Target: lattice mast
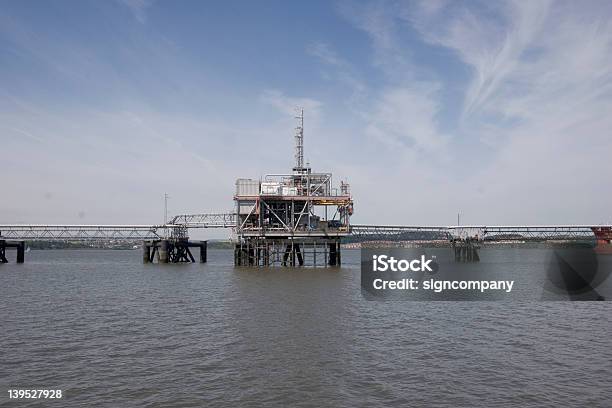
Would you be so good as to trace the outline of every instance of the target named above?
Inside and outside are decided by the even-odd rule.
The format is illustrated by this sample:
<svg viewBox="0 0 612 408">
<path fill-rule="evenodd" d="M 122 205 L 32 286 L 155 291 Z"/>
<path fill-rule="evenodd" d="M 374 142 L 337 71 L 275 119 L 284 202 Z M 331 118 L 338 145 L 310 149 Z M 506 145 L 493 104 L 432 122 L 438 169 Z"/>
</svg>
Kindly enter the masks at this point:
<svg viewBox="0 0 612 408">
<path fill-rule="evenodd" d="M 304 153 L 303 149 L 304 129 L 304 112 L 303 108 L 297 108 L 297 114 L 296 119 L 298 119 L 298 125 L 295 130 L 295 153 L 294 151 L 295 164 L 294 171 L 299 172 L 303 171 L 304 165 Z"/>
</svg>

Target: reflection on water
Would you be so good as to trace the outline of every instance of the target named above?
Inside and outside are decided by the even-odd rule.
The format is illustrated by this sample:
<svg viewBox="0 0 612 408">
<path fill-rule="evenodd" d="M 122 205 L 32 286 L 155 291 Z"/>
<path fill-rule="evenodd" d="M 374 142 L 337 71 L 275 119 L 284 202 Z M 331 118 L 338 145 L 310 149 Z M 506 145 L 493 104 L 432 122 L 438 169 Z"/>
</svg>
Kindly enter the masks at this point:
<svg viewBox="0 0 612 408">
<path fill-rule="evenodd" d="M 610 302 L 383 302 L 363 300 L 360 291 L 359 251 L 345 251 L 343 269 L 263 269 L 233 268 L 231 251 L 210 251 L 208 265 L 142 265 L 139 251 L 91 251 L 30 251 L 24 265 L 0 265 L 1 370 L 2 404 L 8 403 L 6 389 L 20 387 L 62 388 L 65 398 L 56 406 L 89 406 L 97 404 L 112 406 L 231 406 L 267 404 L 281 406 L 380 406 L 391 405 L 481 406 L 520 405 L 607 406 L 612 396 L 610 385 L 612 351 Z M 507 249 L 508 264 L 519 262 L 526 256 L 518 249 Z M 36 406 L 36 402 L 19 401 L 19 406 Z"/>
</svg>

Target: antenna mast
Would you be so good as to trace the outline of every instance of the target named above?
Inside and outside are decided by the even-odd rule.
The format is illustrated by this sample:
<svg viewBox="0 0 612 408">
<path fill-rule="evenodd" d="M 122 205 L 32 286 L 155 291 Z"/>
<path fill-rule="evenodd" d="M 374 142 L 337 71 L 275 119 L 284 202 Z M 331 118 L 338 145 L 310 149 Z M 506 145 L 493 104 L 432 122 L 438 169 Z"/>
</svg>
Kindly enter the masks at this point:
<svg viewBox="0 0 612 408">
<path fill-rule="evenodd" d="M 304 167 L 304 158 L 303 145 L 304 129 L 303 125 L 304 123 L 304 119 L 303 108 L 297 108 L 297 114 L 296 119 L 298 119 L 298 125 L 295 130 L 295 151 L 294 155 L 295 159 L 295 166 L 294 171 L 300 172 Z"/>
</svg>

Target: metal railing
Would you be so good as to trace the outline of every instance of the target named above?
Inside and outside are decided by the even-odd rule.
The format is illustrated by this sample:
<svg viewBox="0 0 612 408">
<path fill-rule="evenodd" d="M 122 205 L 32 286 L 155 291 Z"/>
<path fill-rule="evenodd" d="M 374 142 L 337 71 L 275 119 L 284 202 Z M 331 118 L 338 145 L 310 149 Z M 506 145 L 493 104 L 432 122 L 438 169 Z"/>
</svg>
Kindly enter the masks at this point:
<svg viewBox="0 0 612 408">
<path fill-rule="evenodd" d="M 167 224 L 170 226 L 183 226 L 187 228 L 231 228 L 236 226 L 236 214 L 231 212 L 225 213 L 215 213 L 187 214 L 177 215 Z"/>
<path fill-rule="evenodd" d="M 436 237 L 436 232 L 441 239 L 475 239 L 485 241 L 559 241 L 594 240 L 595 236 L 593 232 L 594 228 L 606 228 L 610 226 L 591 225 L 552 225 L 530 226 L 396 226 L 374 225 L 361 225 L 357 224 L 351 226 L 352 235 L 359 236 L 370 236 L 374 238 L 391 238 L 420 233 L 432 233 L 431 236 Z"/>
<path fill-rule="evenodd" d="M 179 234 L 181 238 L 187 238 L 187 229 L 200 228 L 236 228 L 236 213 L 221 213 L 185 214 L 175 216 L 167 225 L 88 225 L 10 224 L 0 225 L 0 240 L 37 240 L 60 241 L 137 241 L 162 239 Z M 526 226 L 400 226 L 355 224 L 349 227 L 351 235 L 361 237 L 371 237 L 375 239 L 410 239 L 411 235 L 421 234 L 434 239 L 447 240 L 467 238 L 493 242 L 506 241 L 564 241 L 595 240 L 594 229 L 611 229 L 611 225 L 560 225 Z"/>
<path fill-rule="evenodd" d="M 5 240 L 35 240 L 58 241 L 137 241 L 161 239 L 163 226 L 137 225 L 34 225 L 12 224 L 10 225 L 0 225 L 0 239 Z"/>
</svg>

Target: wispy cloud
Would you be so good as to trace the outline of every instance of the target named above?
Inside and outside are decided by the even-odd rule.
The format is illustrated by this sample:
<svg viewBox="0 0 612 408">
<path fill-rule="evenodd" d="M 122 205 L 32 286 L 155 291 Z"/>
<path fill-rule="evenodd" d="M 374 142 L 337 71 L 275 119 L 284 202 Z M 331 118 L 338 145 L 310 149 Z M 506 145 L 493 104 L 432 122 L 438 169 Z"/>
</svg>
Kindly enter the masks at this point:
<svg viewBox="0 0 612 408">
<path fill-rule="evenodd" d="M 374 138 L 388 148 L 409 151 L 432 151 L 443 149 L 448 138 L 440 130 L 438 118 L 442 104 L 439 98 L 440 83 L 432 79 L 417 81 L 419 69 L 413 59 L 411 49 L 404 44 L 401 34 L 405 22 L 397 16 L 402 10 L 399 4 L 385 2 L 351 3 L 340 3 L 339 12 L 357 28 L 367 34 L 371 41 L 373 56 L 371 62 L 374 67 L 382 71 L 385 83 L 367 89 L 361 81 L 352 87 L 362 93 L 367 92 L 367 103 L 357 106 L 359 116 L 365 121 L 365 135 Z M 351 65 L 330 51 L 328 47 L 319 47 L 316 54 L 323 60 L 336 67 L 342 73 Z"/>
<path fill-rule="evenodd" d="M 474 222 L 539 223 L 601 222 L 609 215 L 609 185 L 612 118 L 612 6 L 607 2 L 536 1 L 522 2 L 453 1 L 387 2 L 376 1 L 340 2 L 337 25 L 297 36 L 273 19 L 257 21 L 268 35 L 260 53 L 249 41 L 201 42 L 217 29 L 252 39 L 250 16 L 242 20 L 220 3 L 194 3 L 194 11 L 212 16 L 204 26 L 168 1 L 155 6 L 170 9 L 191 27 L 152 26 L 150 1 L 95 4 L 108 19 L 88 19 L 94 11 L 88 2 L 75 3 L 67 25 L 54 14 L 65 5 L 55 4 L 36 18 L 16 2 L 0 10 L 0 44 L 7 55 L 0 69 L 0 140 L 8 155 L 3 165 L 22 179 L 0 202 L 1 214 L 39 214 L 41 221 L 67 222 L 84 208 L 89 221 L 145 221 L 162 213 L 146 204 L 170 191 L 176 209 L 226 208 L 235 177 L 257 177 L 264 171 L 290 169 L 295 106 L 306 108 L 306 151 L 316 167 L 333 170 L 335 177 L 349 175 L 357 201 L 355 222 L 452 223 L 459 207 Z M 38 201 L 51 191 L 56 203 L 41 209 Z M 202 174 L 195 189 L 193 179 L 176 174 Z M 327 11 L 314 3 L 311 18 Z M 104 199 L 109 196 L 117 197 L 109 208 Z M 403 204 L 389 209 L 389 199 Z M 72 19 L 80 12 L 88 18 Z"/>
<path fill-rule="evenodd" d="M 399 70 L 401 77 L 406 75 L 410 62 L 410 49 L 403 47 L 398 35 L 399 29 L 397 15 L 400 9 L 397 3 L 378 1 L 369 2 L 344 2 L 338 3 L 338 9 L 340 14 L 360 30 L 364 32 L 369 36 L 374 54 L 372 62 L 381 69 L 389 76 L 394 77 Z"/>
<path fill-rule="evenodd" d="M 260 100 L 264 103 L 272 106 L 278 110 L 281 113 L 290 117 L 296 114 L 296 108 L 303 108 L 307 111 L 309 116 L 318 118 L 322 104 L 320 101 L 314 99 L 303 97 L 291 97 L 286 95 L 282 92 L 277 90 L 266 90 L 260 95 Z"/>
<path fill-rule="evenodd" d="M 129 8 L 132 13 L 137 21 L 142 24 L 145 24 L 147 20 L 147 11 L 152 4 L 154 0 L 117 0 L 122 4 Z"/>
<path fill-rule="evenodd" d="M 19 128 L 13 127 L 7 127 L 3 126 L 0 128 L 4 128 L 4 132 L 3 130 L 2 133 L 13 133 L 14 136 L 19 137 L 24 137 L 30 140 L 31 141 L 39 143 L 44 143 L 44 139 L 40 137 L 36 136 L 29 132 L 25 130 Z"/>
<path fill-rule="evenodd" d="M 330 65 L 338 67 L 343 69 L 350 65 L 347 61 L 339 57 L 335 51 L 331 49 L 330 45 L 326 43 L 317 42 L 309 45 L 306 50 L 309 54 L 318 58 L 324 62 Z"/>
<path fill-rule="evenodd" d="M 333 69 L 334 74 L 328 75 L 330 79 L 341 83 L 348 87 L 352 94 L 348 102 L 354 104 L 359 103 L 367 89 L 365 82 L 358 73 L 354 65 L 344 58 L 340 56 L 328 43 L 317 42 L 309 45 L 306 49 L 308 54 L 318 59 L 324 64 Z"/>
<path fill-rule="evenodd" d="M 451 7 L 442 7 L 440 3 L 432 3 L 438 6 L 433 8 L 431 3 L 424 1 L 403 9 L 402 17 L 418 30 L 425 41 L 454 50 L 466 64 L 474 69 L 474 78 L 466 95 L 464 110 L 468 114 L 485 106 L 491 97 L 511 74 L 516 69 L 518 60 L 530 46 L 542 27 L 550 8 L 550 1 L 542 1 L 507 3 L 497 3 L 494 10 L 491 5 L 483 4 L 481 8 L 468 8 L 462 4 L 456 4 Z"/>
<path fill-rule="evenodd" d="M 532 2 L 468 3 L 423 1 L 418 3 L 401 3 L 389 6 L 381 3 L 343 3 L 341 14 L 357 27 L 370 35 L 375 66 L 388 73 L 388 67 L 396 66 L 400 72 L 386 76 L 386 83 L 379 88 L 364 116 L 368 119 L 367 134 L 399 150 L 421 149 L 430 154 L 430 160 L 419 160 L 419 167 L 427 167 L 426 175 L 454 181 L 445 191 L 438 191 L 432 196 L 442 198 L 451 195 L 459 206 L 482 214 L 481 222 L 486 222 L 487 214 L 498 222 L 502 218 L 524 222 L 544 222 L 562 219 L 580 222 L 592 214 L 603 212 L 601 192 L 595 194 L 596 186 L 605 184 L 602 174 L 612 174 L 612 168 L 602 152 L 612 150 L 612 143 L 606 136 L 612 126 L 612 118 L 606 112 L 612 111 L 612 37 L 611 8 L 605 2 L 584 7 L 571 2 L 536 1 Z M 448 51 L 470 70 L 468 81 L 462 84 L 449 83 L 448 68 L 437 66 L 429 72 L 433 77 L 423 77 L 422 72 L 429 68 L 414 57 L 414 52 L 403 40 L 406 31 L 417 31 L 424 46 Z M 457 105 L 442 92 L 445 84 L 465 89 L 463 101 Z M 455 151 L 454 158 L 442 166 L 428 166 L 436 154 Z M 512 202 L 519 197 L 528 197 L 525 206 L 499 205 L 497 212 L 490 204 Z M 442 113 L 453 110 L 462 112 L 454 126 Z M 390 174 L 388 183 L 397 183 Z"/>
<path fill-rule="evenodd" d="M 437 86 L 432 84 L 422 84 L 418 86 L 395 88 L 391 88 L 384 91 L 374 105 L 374 111 L 368 116 L 369 124 L 365 132 L 392 148 L 408 148 L 420 151 L 430 151 L 440 149 L 445 141 L 438 129 L 436 123 L 436 116 L 439 112 L 439 105 L 436 98 Z"/>
</svg>

